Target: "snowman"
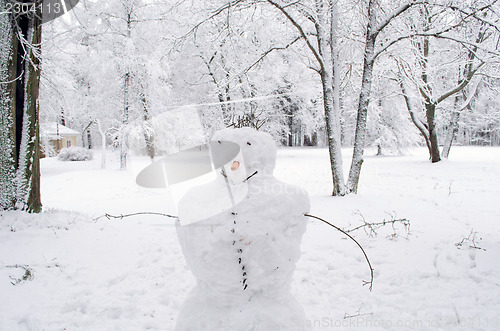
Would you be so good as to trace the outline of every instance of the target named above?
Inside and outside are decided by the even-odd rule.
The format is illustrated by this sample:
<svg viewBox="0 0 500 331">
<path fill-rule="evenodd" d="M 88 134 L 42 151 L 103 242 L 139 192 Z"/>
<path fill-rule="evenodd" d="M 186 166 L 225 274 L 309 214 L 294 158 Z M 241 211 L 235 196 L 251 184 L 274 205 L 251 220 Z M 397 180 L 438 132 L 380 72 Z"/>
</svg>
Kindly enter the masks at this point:
<svg viewBox="0 0 500 331">
<path fill-rule="evenodd" d="M 300 256 L 300 242 L 306 228 L 306 220 L 304 214 L 308 212 L 310 207 L 308 195 L 304 190 L 277 180 L 273 175 L 276 159 L 276 146 L 270 135 L 248 128 L 236 129 L 226 129 L 216 132 L 211 141 L 227 141 L 237 143 L 240 147 L 240 153 L 225 167 L 218 170 L 219 180 L 189 190 L 179 202 L 179 220 L 177 233 L 187 264 L 196 279 L 196 285 L 186 299 L 177 320 L 176 331 L 250 331 L 305 330 L 305 312 L 289 292 L 295 265 Z M 188 215 L 194 210 L 211 204 L 216 205 L 228 196 L 219 183 L 225 183 L 237 187 L 246 187 L 245 195 L 226 210 L 192 224 L 182 225 L 184 215 Z"/>
</svg>

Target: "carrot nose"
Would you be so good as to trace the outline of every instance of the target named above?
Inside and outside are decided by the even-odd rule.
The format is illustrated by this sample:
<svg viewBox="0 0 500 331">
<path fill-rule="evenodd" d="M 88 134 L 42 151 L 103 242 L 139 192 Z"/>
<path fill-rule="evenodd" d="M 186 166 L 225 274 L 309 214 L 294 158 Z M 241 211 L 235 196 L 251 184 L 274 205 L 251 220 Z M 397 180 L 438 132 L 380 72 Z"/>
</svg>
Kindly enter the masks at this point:
<svg viewBox="0 0 500 331">
<path fill-rule="evenodd" d="M 240 164 L 238 161 L 234 161 L 230 169 L 233 171 L 235 171 L 239 168 Z"/>
</svg>

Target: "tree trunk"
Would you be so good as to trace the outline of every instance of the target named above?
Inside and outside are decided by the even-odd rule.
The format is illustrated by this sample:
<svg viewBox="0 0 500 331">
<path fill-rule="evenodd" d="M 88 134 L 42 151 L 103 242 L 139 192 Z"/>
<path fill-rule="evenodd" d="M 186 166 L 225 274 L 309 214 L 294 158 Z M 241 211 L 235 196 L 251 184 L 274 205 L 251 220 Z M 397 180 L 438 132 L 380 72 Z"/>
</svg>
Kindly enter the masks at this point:
<svg viewBox="0 0 500 331">
<path fill-rule="evenodd" d="M 0 0 L 0 10 L 4 12 L 0 17 L 1 36 L 0 89 L 1 97 L 0 106 L 2 134 L 0 136 L 1 151 L 0 161 L 2 165 L 0 185 L 2 189 L 1 209 L 18 209 L 30 212 L 41 212 L 40 183 L 40 176 L 39 117 L 38 97 L 40 76 L 40 65 L 39 56 L 41 40 L 41 26 L 40 13 L 21 15 L 16 22 L 11 14 L 5 13 L 7 1 Z"/>
<path fill-rule="evenodd" d="M 362 82 L 358 106 L 356 127 L 354 148 L 349 175 L 347 183 L 347 188 L 348 192 L 357 193 L 363 158 L 365 144 L 367 115 L 373 75 L 374 56 L 376 36 L 373 32 L 376 22 L 376 8 L 374 1 L 370 0 L 368 11 L 368 22 L 366 34 L 366 38 L 363 69 Z"/>
<path fill-rule="evenodd" d="M 18 193 L 17 208 L 31 212 L 40 212 L 42 207 L 40 193 L 40 165 L 39 112 L 39 105 L 38 100 L 39 96 L 40 76 L 41 70 L 39 54 L 40 50 L 42 26 L 41 13 L 37 13 L 40 15 L 26 15 L 21 17 L 20 24 L 24 34 L 26 30 L 26 39 L 31 44 L 26 55 L 18 45 L 18 54 L 23 56 L 18 57 L 18 61 L 26 57 L 28 59 L 23 62 L 25 80 L 18 80 L 18 89 L 22 88 L 23 92 L 22 109 L 17 109 L 18 112 L 23 112 L 23 130 L 19 157 L 18 180 Z M 18 103 L 22 100 L 15 100 Z"/>
<path fill-rule="evenodd" d="M 421 48 L 422 56 L 420 61 L 422 70 L 421 77 L 423 85 L 419 89 L 420 92 L 424 100 L 424 105 L 426 113 L 428 137 L 430 147 L 429 151 L 431 160 L 433 163 L 441 161 L 440 157 L 437 132 L 435 121 L 435 114 L 437 103 L 434 102 L 432 98 L 432 88 L 429 82 L 428 70 L 429 64 L 430 42 L 429 36 L 424 36 L 423 41 L 420 48 Z M 425 4 L 421 12 L 425 20 L 424 31 L 426 32 L 430 30 L 432 19 L 428 8 Z"/>
<path fill-rule="evenodd" d="M 343 171 L 343 165 L 341 148 L 340 116 L 338 94 L 338 84 L 336 80 L 338 73 L 335 69 L 336 61 L 335 52 L 335 29 L 336 25 L 335 4 L 331 7 L 329 2 L 325 2 L 318 0 L 315 1 L 315 6 L 317 17 L 313 19 L 316 31 L 316 39 L 317 43 L 313 43 L 308 36 L 301 24 L 292 17 L 285 7 L 272 0 L 266 0 L 283 13 L 288 20 L 295 26 L 316 59 L 319 68 L 315 70 L 320 74 L 322 89 L 323 104 L 325 115 L 327 140 L 328 144 L 332 176 L 333 187 L 332 196 L 343 196 L 346 192 Z M 331 28 L 325 31 L 326 26 Z"/>
<path fill-rule="evenodd" d="M 122 126 L 120 132 L 120 169 L 125 170 L 127 165 L 128 143 L 128 130 L 130 106 L 129 100 L 130 88 L 131 75 L 132 75 L 130 68 L 130 60 L 131 54 L 127 54 L 126 65 L 123 87 L 123 95 L 124 101 L 122 115 Z M 130 52 L 129 47 L 131 42 L 132 20 L 132 7 L 128 7 L 127 18 L 126 25 L 127 23 L 126 37 L 127 35 L 126 45 L 125 45 L 127 52 Z"/>
<path fill-rule="evenodd" d="M 340 125 L 340 115 L 338 85 L 337 77 L 338 79 L 338 73 L 335 69 L 337 64 L 335 55 L 336 21 L 337 17 L 333 15 L 336 7 L 328 8 L 331 11 L 327 12 L 323 3 L 316 2 L 320 20 L 316 25 L 319 52 L 323 60 L 323 65 L 320 74 L 322 86 L 324 108 L 329 152 L 333 187 L 332 196 L 343 196 L 346 194 L 343 170 L 343 162 L 341 146 Z M 324 30 L 328 18 L 327 13 L 329 13 L 330 27 L 329 31 Z"/>
<path fill-rule="evenodd" d="M 9 14 L 0 14 L 0 48 L 0 134 L 0 206 L 1 210 L 15 209 L 15 195 L 16 191 L 14 181 L 15 176 L 17 155 L 16 150 L 16 139 L 15 122 L 16 106 L 15 101 L 17 65 L 17 41 L 14 35 L 13 17 Z M 7 0 L 0 0 L 0 12 L 6 11 Z"/>
<path fill-rule="evenodd" d="M 101 137 L 101 169 L 105 169 L 106 167 L 106 134 L 101 124 L 100 120 L 96 120 L 96 121 L 98 128 L 99 133 Z"/>
<path fill-rule="evenodd" d="M 88 149 L 92 149 L 93 148 L 92 143 L 92 138 L 91 131 L 89 129 L 86 131 L 87 135 L 86 134 L 87 142 L 87 147 Z"/>
<path fill-rule="evenodd" d="M 122 116 L 122 126 L 120 132 L 120 169 L 125 170 L 127 165 L 128 143 L 128 139 L 127 135 L 128 135 L 127 129 L 129 118 L 129 107 L 130 109 L 129 100 L 130 76 L 130 72 L 126 72 L 124 79 L 124 102 Z"/>
<path fill-rule="evenodd" d="M 148 103 L 145 94 L 141 92 L 141 102 L 143 106 L 143 121 L 144 119 L 143 127 L 143 131 L 146 147 L 147 153 L 151 160 L 154 160 L 156 152 L 154 141 L 154 133 L 153 128 L 150 122 L 150 117 Z"/>
<path fill-rule="evenodd" d="M 91 149 L 92 147 L 92 142 L 90 129 L 89 129 L 91 125 L 95 123 L 96 122 L 92 121 L 82 130 L 81 139 L 82 137 L 82 146 L 83 148 L 88 147 L 86 148 Z M 86 145 L 85 141 L 86 143 L 87 141 L 87 147 Z"/>
<path fill-rule="evenodd" d="M 337 196 L 344 196 L 346 193 L 344 176 L 343 172 L 342 141 L 340 116 L 341 118 L 340 101 L 340 73 L 337 42 L 338 38 L 337 32 L 338 28 L 338 6 L 337 2 L 332 2 L 331 14 L 330 47 L 332 72 L 333 104 L 333 111 L 330 117 L 333 117 L 333 120 L 327 118 L 327 123 L 331 122 L 331 130 L 334 136 L 334 140 L 329 145 L 335 150 L 334 153 L 330 152 L 330 157 L 338 160 L 333 163 L 331 159 L 332 173 L 336 175 L 333 177 L 334 187 L 332 195 Z M 335 185 L 336 179 L 337 181 L 337 185 Z"/>
<path fill-rule="evenodd" d="M 345 188 L 343 172 L 343 163 L 341 151 L 340 133 L 338 128 L 339 126 L 335 119 L 336 119 L 334 112 L 334 100 L 332 88 L 332 77 L 323 72 L 322 77 L 323 99 L 326 123 L 326 127 L 330 160 L 333 183 L 333 187 L 332 196 L 341 196 L 345 195 Z"/>
<path fill-rule="evenodd" d="M 63 107 L 61 107 L 60 118 L 59 117 L 60 123 L 61 125 L 66 126 L 66 123 L 65 112 Z"/>
<path fill-rule="evenodd" d="M 441 160 L 439 148 L 438 141 L 437 129 L 435 123 L 435 116 L 436 104 L 432 103 L 426 102 L 425 106 L 426 110 L 427 123 L 429 134 L 429 139 L 431 147 L 431 151 L 430 158 L 433 163 L 439 162 Z"/>
<path fill-rule="evenodd" d="M 409 95 L 407 93 L 404 83 L 402 79 L 400 79 L 399 82 L 401 92 L 405 100 L 405 103 L 411 119 L 413 123 L 417 128 L 421 134 L 424 139 L 425 142 L 428 149 L 429 155 L 431 155 L 431 147 L 428 130 L 427 129 L 424 123 L 418 118 L 413 109 Z"/>
<path fill-rule="evenodd" d="M 458 124 L 460 116 L 459 104 L 462 98 L 459 94 L 455 98 L 454 108 L 452 112 L 445 139 L 443 146 L 442 153 L 442 157 L 447 159 L 449 157 L 449 153 L 453 142 L 458 133 L 459 128 Z"/>
</svg>

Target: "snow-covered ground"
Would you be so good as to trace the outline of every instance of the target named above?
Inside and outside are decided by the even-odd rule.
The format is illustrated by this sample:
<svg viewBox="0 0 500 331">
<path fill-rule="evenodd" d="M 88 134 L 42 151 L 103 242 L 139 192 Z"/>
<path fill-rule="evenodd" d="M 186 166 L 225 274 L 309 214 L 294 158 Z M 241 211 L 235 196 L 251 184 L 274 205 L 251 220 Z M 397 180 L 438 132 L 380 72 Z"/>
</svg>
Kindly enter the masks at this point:
<svg viewBox="0 0 500 331">
<path fill-rule="evenodd" d="M 354 243 L 323 223 L 311 220 L 303 240 L 301 259 L 298 264 L 293 284 L 293 293 L 304 308 L 312 329 L 425 330 L 500 330 L 500 148 L 453 147 L 449 159 L 435 165 L 428 162 L 425 149 L 414 149 L 409 156 L 395 157 L 366 156 L 358 194 L 340 198 L 328 196 L 331 189 L 327 149 L 279 149 L 275 174 L 279 179 L 306 188 L 311 196 L 312 214 L 322 217 L 345 229 L 371 222 L 404 218 L 410 222 L 409 230 L 400 222 L 379 228 L 375 237 L 361 229 L 352 233 L 365 248 L 375 270 L 375 281 L 371 292 L 361 284 L 369 278 L 369 270 L 360 251 Z M 147 160 L 132 157 L 128 171 L 118 171 L 117 155 L 110 154 L 107 170 L 101 170 L 99 154 L 88 162 L 63 162 L 54 158 L 42 160 L 42 197 L 45 211 L 40 215 L 28 215 L 17 212 L 0 212 L 0 330 L 172 330 L 183 300 L 195 282 L 186 266 L 171 219 L 152 216 L 140 216 L 121 219 L 96 218 L 105 213 L 124 214 L 143 211 L 173 212 L 164 190 L 143 189 L 135 184 L 135 176 Z M 344 155 L 346 171 L 350 160 L 347 149 Z"/>
</svg>

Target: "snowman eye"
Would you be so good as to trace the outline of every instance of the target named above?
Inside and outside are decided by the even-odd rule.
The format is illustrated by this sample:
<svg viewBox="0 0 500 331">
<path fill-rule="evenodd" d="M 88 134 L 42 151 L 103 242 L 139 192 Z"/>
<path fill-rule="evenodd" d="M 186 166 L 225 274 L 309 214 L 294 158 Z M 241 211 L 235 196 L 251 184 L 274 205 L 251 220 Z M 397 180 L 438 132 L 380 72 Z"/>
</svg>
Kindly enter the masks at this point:
<svg viewBox="0 0 500 331">
<path fill-rule="evenodd" d="M 247 145 L 253 145 L 249 142 L 247 142 Z"/>
</svg>

